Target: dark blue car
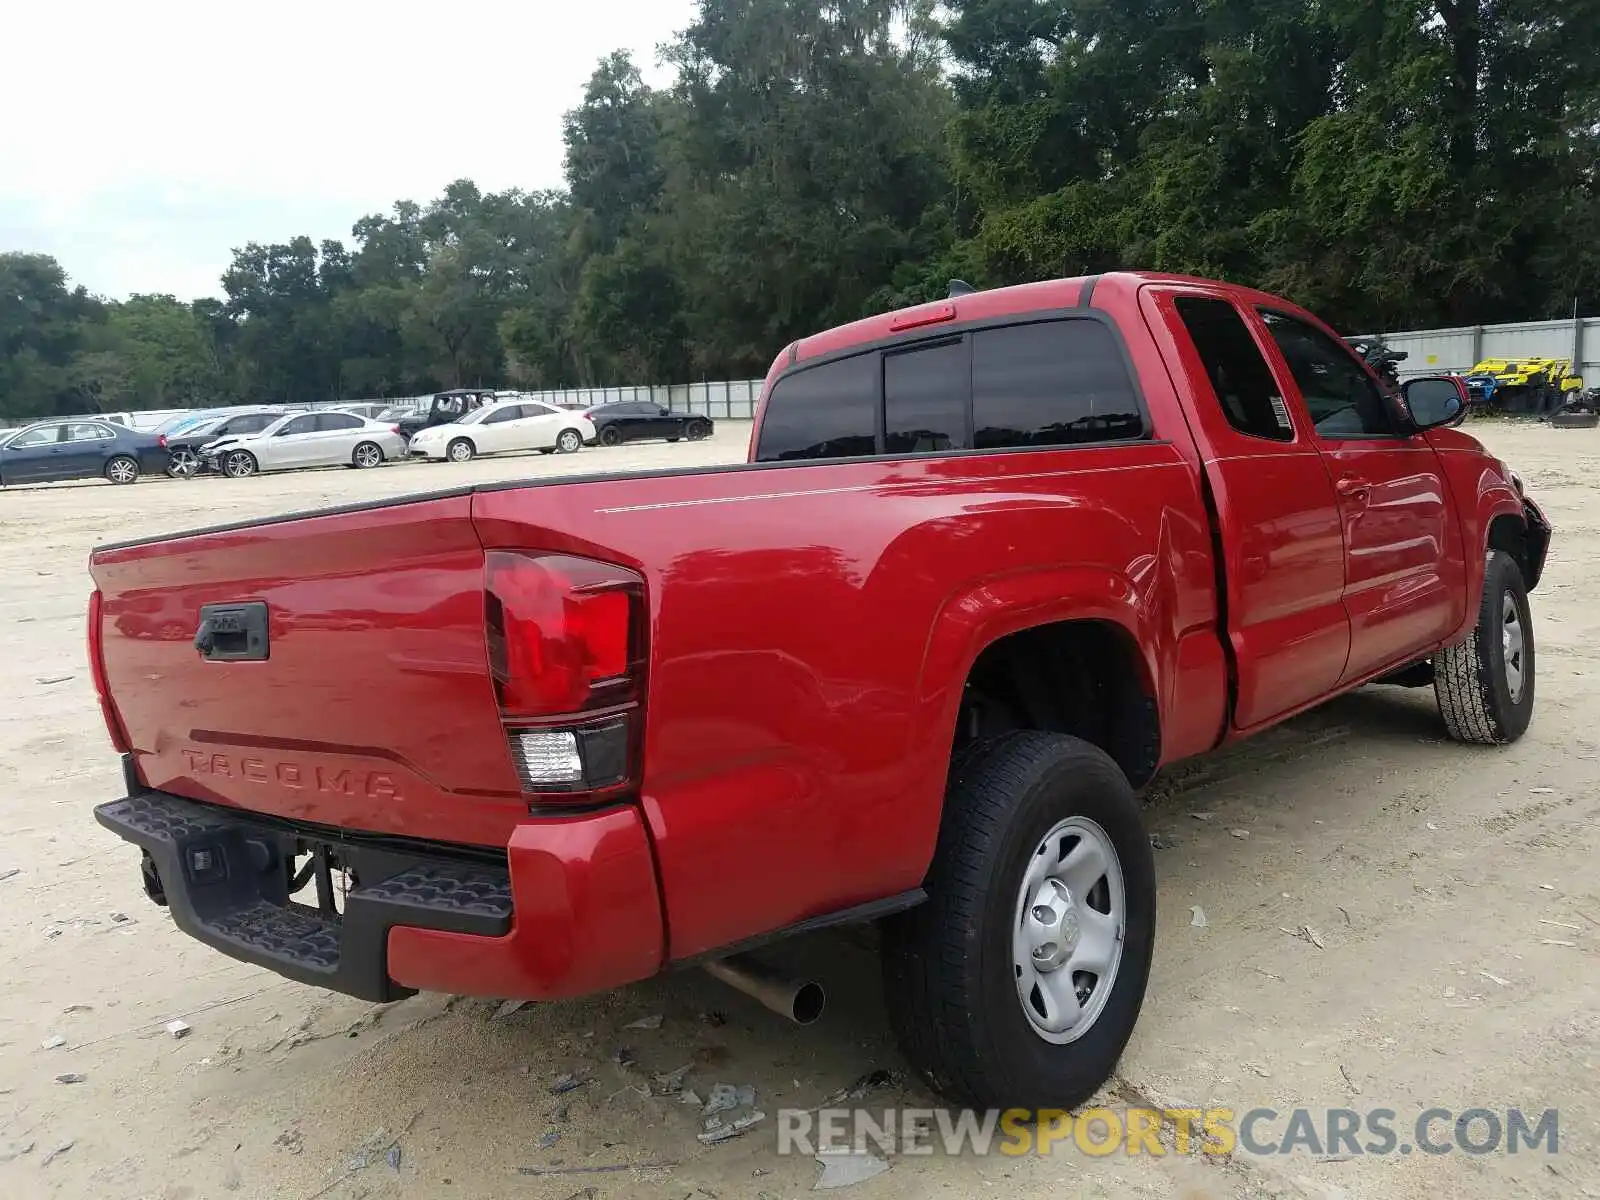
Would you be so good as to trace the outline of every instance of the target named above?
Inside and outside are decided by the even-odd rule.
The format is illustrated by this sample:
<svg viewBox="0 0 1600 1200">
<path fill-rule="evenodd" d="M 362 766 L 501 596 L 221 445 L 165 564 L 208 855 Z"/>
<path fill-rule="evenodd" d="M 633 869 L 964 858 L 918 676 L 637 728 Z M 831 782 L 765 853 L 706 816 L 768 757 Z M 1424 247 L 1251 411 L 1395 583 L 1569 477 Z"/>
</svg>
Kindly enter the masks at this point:
<svg viewBox="0 0 1600 1200">
<path fill-rule="evenodd" d="M 161 473 L 167 466 L 169 456 L 161 438 L 102 420 L 81 418 L 44 421 L 25 427 L 0 442 L 0 486 L 102 477 L 116 484 L 134 483 L 143 473 Z"/>
</svg>

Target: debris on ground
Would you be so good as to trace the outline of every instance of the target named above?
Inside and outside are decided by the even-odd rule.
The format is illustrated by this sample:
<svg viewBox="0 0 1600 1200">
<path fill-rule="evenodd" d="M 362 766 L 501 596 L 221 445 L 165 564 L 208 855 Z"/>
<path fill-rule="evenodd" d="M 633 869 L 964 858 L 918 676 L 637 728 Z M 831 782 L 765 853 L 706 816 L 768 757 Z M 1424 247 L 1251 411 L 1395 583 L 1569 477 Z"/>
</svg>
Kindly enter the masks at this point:
<svg viewBox="0 0 1600 1200">
<path fill-rule="evenodd" d="M 75 676 L 68 674 L 69 675 L 37 677 L 37 683 L 41 685 L 48 686 L 66 682 L 72 680 Z"/>
<path fill-rule="evenodd" d="M 1512 986 L 1510 981 L 1485 970 L 1479 970 L 1477 974 L 1504 988 L 1508 988 Z"/>
<path fill-rule="evenodd" d="M 93 1011 L 93 1006 L 85 1004 L 73 1004 L 66 1006 L 62 1012 L 66 1015 Z"/>
<path fill-rule="evenodd" d="M 701 1020 L 712 1027 L 721 1027 L 727 1024 L 727 1019 L 726 1015 L 718 1011 L 714 1010 L 701 1014 Z"/>
<path fill-rule="evenodd" d="M 13 1141 L 0 1143 L 0 1165 L 31 1153 L 36 1143 L 29 1141 Z"/>
<path fill-rule="evenodd" d="M 49 1166 L 55 1159 L 68 1152 L 75 1144 L 75 1139 L 65 1139 L 45 1154 L 40 1161 L 41 1167 Z"/>
<path fill-rule="evenodd" d="M 584 1081 L 569 1072 L 557 1078 L 551 1086 L 550 1091 L 554 1094 L 563 1094 L 574 1090 L 584 1085 Z"/>
<path fill-rule="evenodd" d="M 553 1177 L 569 1175 L 606 1174 L 630 1171 L 661 1170 L 673 1168 L 680 1164 L 675 1160 L 644 1163 L 619 1163 L 594 1166 L 556 1167 L 517 1167 L 518 1174 L 528 1177 Z M 595 1189 L 588 1187 L 574 1196 L 595 1195 Z"/>
<path fill-rule="evenodd" d="M 87 1077 L 85 1073 L 72 1072 L 59 1074 L 55 1077 L 57 1082 L 63 1084 L 78 1084 L 86 1081 Z"/>
<path fill-rule="evenodd" d="M 1546 938 L 1541 938 L 1539 944 L 1562 947 L 1576 947 L 1575 941 Z"/>
<path fill-rule="evenodd" d="M 1550 795 L 1555 794 L 1556 789 L 1549 787 L 1535 787 L 1529 789 L 1529 793 L 1535 795 Z"/>
<path fill-rule="evenodd" d="M 519 1000 L 506 1000 L 499 1007 L 494 1015 L 494 1019 L 501 1019 L 511 1016 L 528 1005 L 529 1001 Z"/>
<path fill-rule="evenodd" d="M 1152 832 L 1150 835 L 1150 843 L 1152 848 L 1156 850 L 1161 850 L 1170 849 L 1174 844 L 1171 839 L 1158 832 Z"/>
<path fill-rule="evenodd" d="M 610 1061 L 615 1065 L 625 1069 L 637 1064 L 637 1059 L 633 1051 L 629 1048 L 624 1046 L 617 1049 L 612 1055 Z"/>
<path fill-rule="evenodd" d="M 14 868 L 9 869 L 0 870 L 0 881 L 8 880 L 20 874 L 20 869 Z"/>
<path fill-rule="evenodd" d="M 766 1114 L 760 1111 L 756 1111 L 729 1123 L 720 1124 L 696 1136 L 702 1144 L 712 1145 L 741 1136 L 766 1118 Z"/>
<path fill-rule="evenodd" d="M 1202 907 L 1194 904 L 1191 908 L 1191 927 L 1200 928 L 1207 928 L 1209 924 L 1206 914 Z"/>
<path fill-rule="evenodd" d="M 545 1133 L 539 1140 L 538 1145 L 540 1149 L 547 1149 L 553 1147 L 560 1139 L 561 1135 L 559 1131 L 551 1130 Z"/>
<path fill-rule="evenodd" d="M 1354 1080 L 1351 1074 L 1347 1068 L 1341 1064 L 1339 1068 L 1342 1076 L 1354 1094 L 1361 1094 L 1361 1088 Z"/>
<path fill-rule="evenodd" d="M 110 919 L 113 924 L 119 924 L 128 923 L 132 920 L 125 912 L 115 911 L 109 914 Z"/>
<path fill-rule="evenodd" d="M 165 1030 L 175 1040 L 185 1038 L 191 1031 L 191 1027 L 181 1019 L 174 1019 L 166 1024 Z"/>
<path fill-rule="evenodd" d="M 385 1155 L 385 1160 L 390 1169 L 396 1172 L 400 1170 L 402 1158 L 402 1151 L 400 1145 L 396 1144 L 389 1147 Z"/>
<path fill-rule="evenodd" d="M 1208 822 L 1214 819 L 1215 814 L 1210 812 L 1192 812 L 1188 814 L 1193 819 L 1204 822 Z"/>
<path fill-rule="evenodd" d="M 653 1093 L 658 1096 L 678 1094 L 683 1091 L 683 1083 L 692 1066 L 687 1064 L 671 1072 L 657 1074 L 653 1076 Z"/>
<path fill-rule="evenodd" d="M 1251 831 L 1241 828 L 1230 829 L 1230 835 L 1237 839 L 1248 839 Z"/>
<path fill-rule="evenodd" d="M 889 1170 L 888 1162 L 874 1154 L 867 1152 L 840 1151 L 820 1153 L 814 1157 L 824 1170 L 815 1184 L 813 1190 L 834 1190 L 854 1186 L 880 1175 Z"/>
<path fill-rule="evenodd" d="M 1313 927 L 1308 925 L 1301 926 L 1301 934 L 1312 944 L 1319 949 L 1325 949 L 1325 944 L 1319 931 Z"/>
<path fill-rule="evenodd" d="M 44 1040 L 41 1044 L 41 1049 L 48 1050 L 59 1048 L 65 1045 L 67 1040 L 63 1035 L 55 1034 Z"/>
<path fill-rule="evenodd" d="M 1583 927 L 1579 925 L 1550 919 L 1541 919 L 1540 923 L 1554 926 L 1573 931 L 1582 931 Z"/>
<path fill-rule="evenodd" d="M 691 1089 L 686 1089 L 681 1094 L 679 1098 L 681 1103 L 695 1107 L 700 1107 L 703 1103 L 702 1099 L 697 1092 Z"/>
<path fill-rule="evenodd" d="M 566 1200 L 595 1200 L 598 1195 L 597 1189 L 592 1186 L 587 1186 L 567 1197 Z"/>
<path fill-rule="evenodd" d="M 719 1083 L 713 1086 L 709 1099 L 703 1109 L 703 1115 L 710 1115 L 743 1107 L 753 1107 L 756 1100 L 756 1089 L 751 1085 L 734 1085 Z"/>
<path fill-rule="evenodd" d="M 623 1026 L 623 1030 L 656 1030 L 662 1028 L 664 1017 L 660 1014 L 654 1014 L 639 1019 Z"/>
<path fill-rule="evenodd" d="M 895 1081 L 892 1072 L 882 1069 L 878 1069 L 861 1076 L 849 1086 L 832 1093 L 823 1100 L 821 1107 L 834 1107 L 846 1100 L 859 1100 L 872 1090 L 890 1085 Z"/>
</svg>

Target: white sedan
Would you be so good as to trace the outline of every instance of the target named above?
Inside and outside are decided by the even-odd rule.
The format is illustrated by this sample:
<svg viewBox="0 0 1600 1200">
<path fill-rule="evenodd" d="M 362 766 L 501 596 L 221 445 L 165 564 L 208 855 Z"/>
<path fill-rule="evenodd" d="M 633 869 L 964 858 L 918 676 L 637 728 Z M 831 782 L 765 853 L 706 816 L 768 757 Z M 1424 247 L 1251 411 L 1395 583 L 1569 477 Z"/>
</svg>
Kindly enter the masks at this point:
<svg viewBox="0 0 1600 1200">
<path fill-rule="evenodd" d="M 427 459 L 465 462 L 481 454 L 537 450 L 543 453 L 573 453 L 597 438 L 595 425 L 583 414 L 532 401 L 499 403 L 478 409 L 455 422 L 423 429 L 409 442 L 409 454 Z"/>
<path fill-rule="evenodd" d="M 348 412 L 327 410 L 285 415 L 257 433 L 219 439 L 203 446 L 198 453 L 203 463 L 233 478 L 244 478 L 261 471 L 340 466 L 368 469 L 383 465 L 387 461 L 405 458 L 405 442 L 395 425 L 369 420 Z"/>
</svg>

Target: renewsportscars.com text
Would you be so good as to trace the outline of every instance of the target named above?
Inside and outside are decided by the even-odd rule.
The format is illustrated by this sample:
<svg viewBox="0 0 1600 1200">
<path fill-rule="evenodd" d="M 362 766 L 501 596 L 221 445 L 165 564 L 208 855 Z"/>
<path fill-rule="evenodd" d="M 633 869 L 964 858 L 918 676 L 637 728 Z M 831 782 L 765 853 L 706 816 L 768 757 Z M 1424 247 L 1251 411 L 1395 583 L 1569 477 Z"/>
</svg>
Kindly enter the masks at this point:
<svg viewBox="0 0 1600 1200">
<path fill-rule="evenodd" d="M 1007 1155 L 1078 1153 L 1098 1158 L 1116 1154 L 1162 1156 L 1167 1154 L 1359 1156 L 1527 1153 L 1557 1154 L 1559 1147 L 1559 1111 L 1427 1108 L 1407 1117 L 1387 1108 L 1271 1109 L 1165 1109 L 1129 1107 L 1087 1109 L 1075 1114 L 1057 1110 L 957 1110 L 938 1108 L 779 1110 L 776 1128 L 780 1155 L 875 1151 L 886 1154 Z"/>
</svg>

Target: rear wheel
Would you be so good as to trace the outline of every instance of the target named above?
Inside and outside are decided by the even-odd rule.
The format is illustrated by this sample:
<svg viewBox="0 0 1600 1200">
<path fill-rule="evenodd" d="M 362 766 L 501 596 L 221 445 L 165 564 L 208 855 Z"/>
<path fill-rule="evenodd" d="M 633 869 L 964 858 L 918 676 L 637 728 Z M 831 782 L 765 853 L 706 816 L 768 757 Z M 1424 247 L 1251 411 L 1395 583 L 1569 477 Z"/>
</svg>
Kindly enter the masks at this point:
<svg viewBox="0 0 1600 1200">
<path fill-rule="evenodd" d="M 223 461 L 223 470 L 226 475 L 232 478 L 243 478 L 256 474 L 260 466 L 252 453 L 245 451 L 237 450 L 225 454 Z"/>
<path fill-rule="evenodd" d="M 1449 735 L 1456 740 L 1476 744 L 1507 744 L 1520 739 L 1531 721 L 1535 689 L 1535 649 L 1531 615 L 1525 584 L 1519 566 L 1509 554 L 1498 550 L 1489 553 L 1477 622 L 1470 636 L 1458 645 L 1444 649 L 1435 656 L 1435 693 Z"/>
<path fill-rule="evenodd" d="M 105 476 L 113 484 L 124 485 L 136 482 L 140 474 L 140 468 L 136 459 L 125 455 L 117 455 L 110 459 L 105 466 Z"/>
<path fill-rule="evenodd" d="M 190 478 L 199 473 L 200 461 L 194 450 L 188 447 L 177 447 L 170 452 L 166 473 L 173 478 Z"/>
<path fill-rule="evenodd" d="M 1134 792 L 1119 767 L 1100 749 L 1071 736 L 1029 731 L 1006 734 L 961 756 L 953 771 L 934 859 L 927 881 L 929 901 L 884 923 L 885 984 L 890 1020 L 904 1052 L 933 1089 L 957 1103 L 980 1107 L 1071 1108 L 1091 1096 L 1110 1075 L 1135 1025 L 1146 987 L 1153 948 L 1155 909 L 1155 865 Z"/>
<path fill-rule="evenodd" d="M 381 466 L 384 462 L 384 454 L 382 449 L 378 444 L 371 442 L 361 442 L 354 449 L 352 455 L 352 465 L 359 469 L 371 469 Z"/>
<path fill-rule="evenodd" d="M 600 431 L 598 439 L 601 444 L 607 446 L 615 446 L 621 443 L 622 439 L 621 432 L 614 426 L 607 426 Z"/>
<path fill-rule="evenodd" d="M 558 436 L 555 448 L 557 452 L 564 454 L 574 453 L 582 448 L 582 435 L 575 429 L 565 429 Z"/>
<path fill-rule="evenodd" d="M 452 441 L 447 448 L 447 456 L 450 461 L 461 463 L 469 461 L 475 456 L 476 452 L 474 444 L 466 438 L 459 438 Z"/>
</svg>

